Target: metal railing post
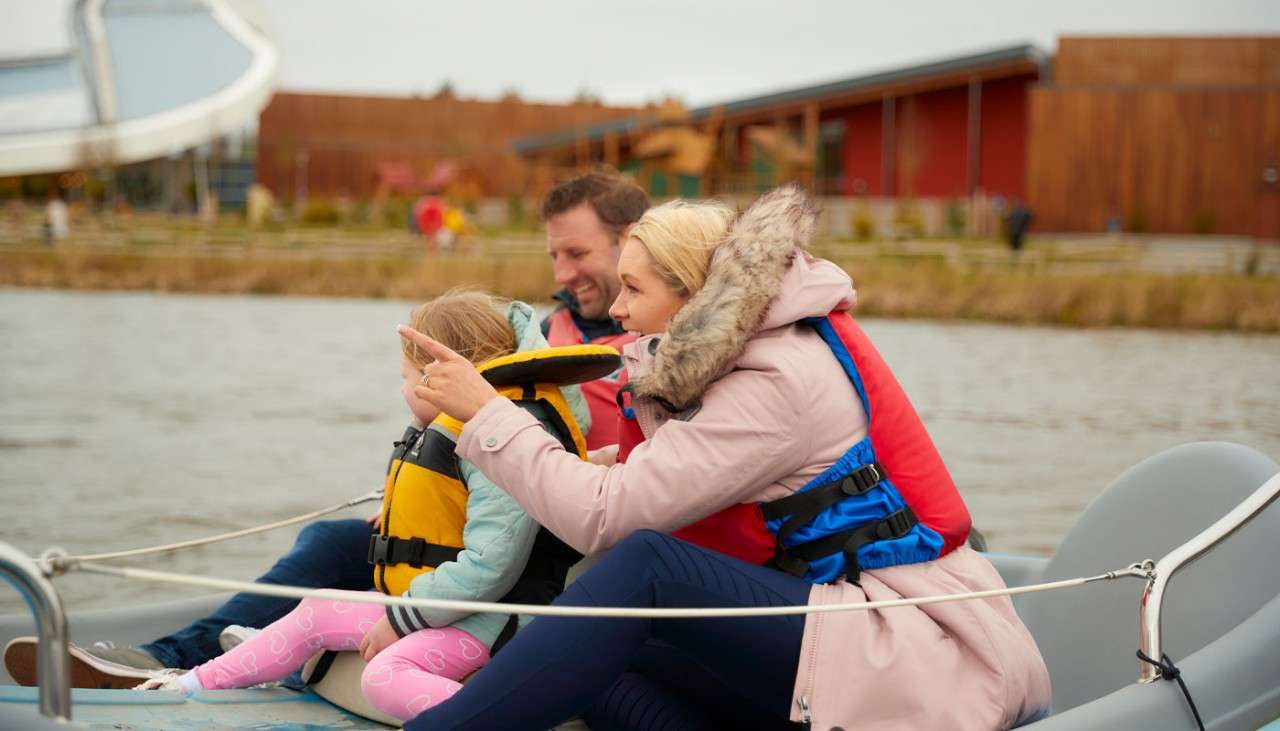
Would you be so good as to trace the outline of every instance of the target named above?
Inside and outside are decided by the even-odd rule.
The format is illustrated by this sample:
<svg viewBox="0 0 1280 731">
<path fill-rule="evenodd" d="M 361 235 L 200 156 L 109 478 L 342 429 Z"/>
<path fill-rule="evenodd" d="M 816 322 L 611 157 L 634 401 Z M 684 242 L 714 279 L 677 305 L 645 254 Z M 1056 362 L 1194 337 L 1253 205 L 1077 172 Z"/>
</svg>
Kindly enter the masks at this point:
<svg viewBox="0 0 1280 731">
<path fill-rule="evenodd" d="M 70 721 L 71 715 L 70 673 L 68 647 L 68 625 L 60 598 L 52 584 L 33 560 L 7 543 L 0 542 L 0 575 L 10 580 L 23 596 L 33 613 L 37 629 L 38 642 L 37 655 L 37 675 L 39 683 L 39 710 L 42 715 L 61 721 Z"/>
<path fill-rule="evenodd" d="M 1162 656 L 1161 625 L 1161 610 L 1166 587 L 1175 573 L 1191 563 L 1253 519 L 1280 496 L 1280 473 L 1269 479 L 1227 514 L 1200 533 L 1168 553 L 1155 564 L 1153 577 L 1148 581 L 1141 598 L 1140 617 L 1140 648 L 1149 657 L 1159 662 Z M 1160 669 L 1145 662 L 1141 664 L 1139 683 L 1150 683 L 1162 677 Z"/>
</svg>

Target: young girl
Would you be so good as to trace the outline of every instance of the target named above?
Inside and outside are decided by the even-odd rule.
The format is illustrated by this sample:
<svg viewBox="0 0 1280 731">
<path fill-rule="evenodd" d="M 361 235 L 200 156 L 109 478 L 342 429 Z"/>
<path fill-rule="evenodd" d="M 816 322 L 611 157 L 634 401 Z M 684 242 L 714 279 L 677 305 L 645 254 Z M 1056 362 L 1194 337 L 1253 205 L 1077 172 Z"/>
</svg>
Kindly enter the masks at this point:
<svg viewBox="0 0 1280 731">
<path fill-rule="evenodd" d="M 579 557 L 544 531 L 506 494 L 470 464 L 453 456 L 458 426 L 413 392 L 426 379 L 423 370 L 430 360 L 415 346 L 404 342 L 401 360 L 402 393 L 414 420 L 392 455 L 378 530 L 369 549 L 376 588 L 388 594 L 424 598 L 496 601 L 549 602 L 563 587 L 564 571 Z M 288 677 L 319 650 L 359 650 L 368 663 L 361 680 L 365 698 L 376 708 L 399 719 L 409 719 L 458 691 L 462 679 L 486 663 L 494 646 L 515 631 L 515 620 L 507 616 L 392 607 L 344 601 L 305 599 L 293 611 L 227 653 L 180 675 L 172 674 L 145 682 L 140 688 L 178 689 L 188 694 L 201 690 L 240 688 Z M 577 390 L 539 382 L 537 365 L 584 358 L 579 349 L 548 349 L 529 305 L 511 302 L 504 317 L 488 295 L 456 290 L 414 309 L 412 326 L 448 344 L 481 368 L 496 385 L 521 384 L 501 390 L 552 427 L 561 443 L 584 455 L 583 431 L 590 418 Z M 584 357 L 598 365 L 612 356 L 608 369 L 616 367 L 617 355 L 593 351 Z"/>
</svg>

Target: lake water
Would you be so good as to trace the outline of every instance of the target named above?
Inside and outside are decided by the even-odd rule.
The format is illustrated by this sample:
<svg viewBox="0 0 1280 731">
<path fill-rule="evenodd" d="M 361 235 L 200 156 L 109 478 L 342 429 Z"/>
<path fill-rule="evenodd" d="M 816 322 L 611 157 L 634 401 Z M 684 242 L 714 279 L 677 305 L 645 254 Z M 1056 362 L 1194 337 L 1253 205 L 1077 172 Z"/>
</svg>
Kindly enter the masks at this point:
<svg viewBox="0 0 1280 731">
<path fill-rule="evenodd" d="M 34 555 L 53 545 L 75 553 L 101 552 L 182 540 L 272 521 L 334 504 L 380 486 L 389 448 L 408 420 L 399 392 L 397 323 L 404 321 L 412 303 L 389 301 L 0 290 L 0 538 Z M 1212 439 L 1240 442 L 1280 459 L 1280 336 L 1116 330 L 1089 331 L 921 321 L 866 320 L 863 324 L 915 402 L 993 551 L 1049 555 L 1082 508 L 1125 468 L 1161 450 L 1189 441 Z M 162 557 L 136 560 L 135 565 L 249 581 L 291 544 L 296 528 Z M 149 585 L 75 573 L 55 580 L 70 608 L 88 608 L 195 594 L 202 590 Z M 0 586 L 0 614 L 20 610 L 18 595 Z M 339 516 L 365 516 L 376 509 L 368 504 Z"/>
</svg>

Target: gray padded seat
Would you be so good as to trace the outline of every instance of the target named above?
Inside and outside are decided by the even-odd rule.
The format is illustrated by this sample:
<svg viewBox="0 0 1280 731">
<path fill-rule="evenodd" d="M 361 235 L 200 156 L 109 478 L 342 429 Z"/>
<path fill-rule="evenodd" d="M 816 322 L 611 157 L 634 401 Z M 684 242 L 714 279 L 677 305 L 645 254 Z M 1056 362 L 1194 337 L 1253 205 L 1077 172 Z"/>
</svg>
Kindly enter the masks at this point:
<svg viewBox="0 0 1280 731">
<path fill-rule="evenodd" d="M 1156 560 L 1211 525 L 1280 470 L 1275 462 L 1251 448 L 1229 443 L 1209 442 L 1183 445 L 1153 456 L 1125 472 L 1087 507 L 1037 579 L 1046 582 L 1100 574 L 1146 558 Z M 1230 632 L 1240 647 L 1268 643 L 1274 656 L 1280 632 L 1275 621 L 1280 611 L 1280 504 L 1274 503 L 1241 530 L 1174 576 L 1166 593 L 1163 616 L 1163 649 L 1180 667 L 1203 716 L 1227 718 L 1234 710 L 1209 708 L 1217 697 L 1231 706 L 1231 686 L 1241 692 L 1263 672 L 1264 684 L 1280 685 L 1279 661 L 1260 660 L 1269 667 L 1245 666 L 1231 670 L 1233 658 L 1209 652 L 1194 659 L 1218 658 L 1212 672 L 1240 677 L 1193 677 L 1191 656 Z M 1134 686 L 1139 672 L 1139 599 L 1144 585 L 1140 579 L 1121 579 L 1059 591 L 1025 594 L 1016 599 L 1017 610 L 1038 641 L 1053 681 L 1055 715 L 1125 688 L 1117 697 L 1142 706 L 1157 696 L 1177 725 L 1160 728 L 1195 727 L 1177 686 L 1163 681 L 1154 686 Z M 1094 705 L 1075 714 L 1056 715 L 1031 727 L 1085 728 L 1116 723 L 1121 706 Z M 1258 719 L 1240 719 L 1243 725 L 1217 723 L 1218 728 L 1259 727 Z"/>
</svg>

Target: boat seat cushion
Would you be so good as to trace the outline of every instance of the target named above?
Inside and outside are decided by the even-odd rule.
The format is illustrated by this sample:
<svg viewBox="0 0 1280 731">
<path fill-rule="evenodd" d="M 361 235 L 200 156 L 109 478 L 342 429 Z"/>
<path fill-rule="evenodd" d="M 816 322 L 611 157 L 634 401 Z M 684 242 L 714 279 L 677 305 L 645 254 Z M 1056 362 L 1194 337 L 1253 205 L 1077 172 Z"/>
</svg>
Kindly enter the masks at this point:
<svg viewBox="0 0 1280 731">
<path fill-rule="evenodd" d="M 1043 582 L 1098 575 L 1148 558 L 1156 560 L 1210 526 L 1280 470 L 1273 460 L 1250 448 L 1220 441 L 1181 445 L 1147 459 L 1126 471 L 1088 506 L 1045 567 Z M 1053 707 L 1056 714 L 1100 697 L 1138 679 L 1139 611 L 1143 582 L 1137 579 L 1118 579 L 1065 590 L 1022 595 L 1015 600 L 1019 613 L 1036 638 L 1047 664 L 1053 685 Z M 1162 625 L 1163 650 L 1176 662 L 1222 636 L 1280 594 L 1280 573 L 1274 565 L 1280 553 L 1280 505 L 1273 504 L 1240 530 L 1176 575 L 1166 591 Z"/>
</svg>

